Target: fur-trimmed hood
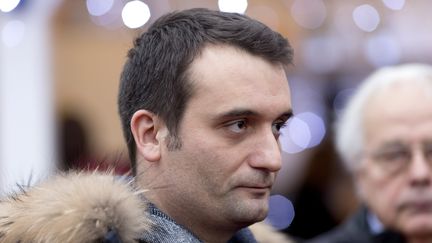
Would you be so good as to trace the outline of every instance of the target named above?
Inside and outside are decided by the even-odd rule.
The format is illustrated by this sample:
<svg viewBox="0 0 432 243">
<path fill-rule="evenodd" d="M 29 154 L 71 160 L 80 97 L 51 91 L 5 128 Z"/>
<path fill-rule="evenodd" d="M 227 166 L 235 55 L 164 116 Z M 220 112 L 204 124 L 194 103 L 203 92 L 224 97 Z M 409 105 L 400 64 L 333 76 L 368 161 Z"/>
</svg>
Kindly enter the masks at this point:
<svg viewBox="0 0 432 243">
<path fill-rule="evenodd" d="M 35 242 L 133 242 L 150 229 L 150 222 L 145 213 L 146 205 L 139 192 L 132 187 L 131 182 L 122 181 L 109 173 L 83 172 L 58 175 L 30 189 L 4 199 L 0 200 L 0 242 L 22 243 Z"/>
</svg>

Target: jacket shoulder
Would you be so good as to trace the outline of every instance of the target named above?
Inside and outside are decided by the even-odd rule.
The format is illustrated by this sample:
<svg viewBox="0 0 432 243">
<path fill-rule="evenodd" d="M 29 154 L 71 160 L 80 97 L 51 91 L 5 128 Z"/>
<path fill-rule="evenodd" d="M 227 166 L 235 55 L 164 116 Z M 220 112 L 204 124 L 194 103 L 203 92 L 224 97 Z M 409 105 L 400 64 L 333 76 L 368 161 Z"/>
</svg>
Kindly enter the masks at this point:
<svg viewBox="0 0 432 243">
<path fill-rule="evenodd" d="M 341 225 L 330 231 L 311 240 L 305 241 L 308 243 L 365 243 L 372 242 L 372 236 L 370 232 L 369 227 L 366 220 L 366 208 L 360 208 L 356 213 L 345 222 Z"/>
</svg>

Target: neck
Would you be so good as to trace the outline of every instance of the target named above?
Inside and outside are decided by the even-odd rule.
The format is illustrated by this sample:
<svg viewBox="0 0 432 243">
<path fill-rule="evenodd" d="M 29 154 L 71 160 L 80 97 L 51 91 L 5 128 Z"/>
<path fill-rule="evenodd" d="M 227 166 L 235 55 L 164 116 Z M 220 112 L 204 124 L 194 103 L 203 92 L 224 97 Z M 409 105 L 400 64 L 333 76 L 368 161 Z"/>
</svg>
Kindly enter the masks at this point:
<svg viewBox="0 0 432 243">
<path fill-rule="evenodd" d="M 150 199 L 159 209 L 170 217 L 178 224 L 182 226 L 187 229 L 204 242 L 215 243 L 223 242 L 227 242 L 241 227 L 227 227 L 230 225 L 229 222 L 221 223 L 217 223 L 211 222 L 211 218 L 207 217 L 200 213 L 198 209 L 196 210 L 182 207 L 176 204 L 176 202 L 163 203 L 158 200 Z"/>
</svg>

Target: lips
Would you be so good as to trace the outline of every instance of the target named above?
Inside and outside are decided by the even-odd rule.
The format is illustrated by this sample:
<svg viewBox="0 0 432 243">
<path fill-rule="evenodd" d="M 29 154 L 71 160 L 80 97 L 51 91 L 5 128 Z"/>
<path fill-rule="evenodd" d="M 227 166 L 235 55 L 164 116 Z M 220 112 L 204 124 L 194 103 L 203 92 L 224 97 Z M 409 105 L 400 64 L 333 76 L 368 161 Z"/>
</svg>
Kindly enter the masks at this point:
<svg viewBox="0 0 432 243">
<path fill-rule="evenodd" d="M 242 186 L 238 186 L 238 188 L 244 189 L 252 191 L 261 192 L 266 192 L 270 190 L 271 190 L 272 186 L 273 185 L 240 185 Z"/>
<path fill-rule="evenodd" d="M 248 184 L 243 184 L 236 187 L 235 189 L 239 192 L 240 192 L 244 195 L 247 195 L 247 198 L 252 199 L 267 200 L 270 194 L 272 183 L 259 184 L 255 184 L 247 183 Z"/>
<path fill-rule="evenodd" d="M 415 202 L 410 204 L 411 207 L 413 207 L 421 209 L 432 209 L 432 202 L 427 201 L 429 202 L 424 201 L 426 202 Z"/>
<path fill-rule="evenodd" d="M 257 184 L 253 184 L 247 183 L 249 184 L 243 184 L 238 187 L 256 188 L 259 188 L 257 189 L 262 188 L 262 189 L 266 188 L 268 189 L 272 187 L 273 183 Z"/>
<path fill-rule="evenodd" d="M 263 199 L 261 198 L 266 198 L 269 196 L 271 188 L 269 187 L 238 187 L 239 190 L 246 193 L 248 195 L 253 198 L 258 198 Z"/>
<path fill-rule="evenodd" d="M 274 176 L 270 174 L 256 174 L 255 176 L 251 176 L 242 178 L 235 183 L 234 186 L 236 188 L 243 188 L 253 190 L 253 189 L 258 190 L 270 190 L 272 187 L 274 183 L 275 176 Z"/>
<path fill-rule="evenodd" d="M 402 208 L 406 209 L 410 211 L 422 213 L 425 212 L 432 212 L 432 201 L 412 201 L 404 204 L 403 204 Z"/>
</svg>

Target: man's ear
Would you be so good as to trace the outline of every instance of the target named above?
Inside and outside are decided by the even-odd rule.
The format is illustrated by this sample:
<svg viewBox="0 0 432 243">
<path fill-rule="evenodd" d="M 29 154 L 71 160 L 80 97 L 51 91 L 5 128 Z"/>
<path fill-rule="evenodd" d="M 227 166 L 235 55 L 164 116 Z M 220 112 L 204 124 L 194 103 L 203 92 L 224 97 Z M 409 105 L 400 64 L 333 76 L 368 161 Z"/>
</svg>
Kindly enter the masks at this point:
<svg viewBox="0 0 432 243">
<path fill-rule="evenodd" d="M 160 160 L 161 156 L 161 146 L 164 144 L 160 140 L 162 136 L 158 135 L 158 134 L 164 126 L 163 123 L 159 117 L 153 113 L 147 110 L 137 110 L 133 115 L 131 121 L 131 129 L 135 142 L 137 149 L 137 153 L 141 154 L 146 161 L 152 162 L 156 162 Z"/>
</svg>

